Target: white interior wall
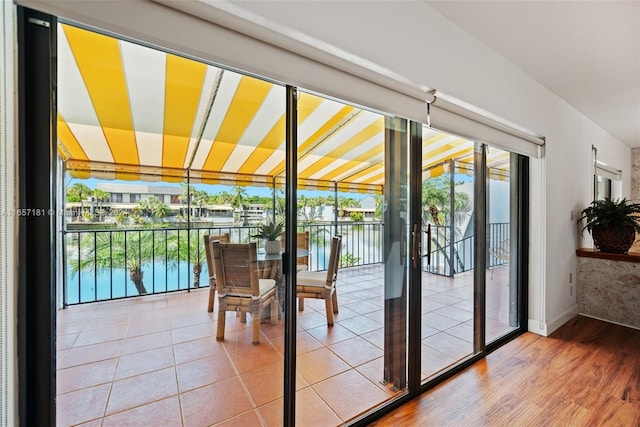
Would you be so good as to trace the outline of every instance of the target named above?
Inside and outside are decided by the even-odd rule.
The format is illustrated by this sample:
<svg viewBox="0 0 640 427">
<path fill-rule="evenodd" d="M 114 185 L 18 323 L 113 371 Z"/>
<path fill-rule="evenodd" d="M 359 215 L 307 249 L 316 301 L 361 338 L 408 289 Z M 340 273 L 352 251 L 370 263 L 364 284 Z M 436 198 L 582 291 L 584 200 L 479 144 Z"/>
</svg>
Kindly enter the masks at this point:
<svg viewBox="0 0 640 427">
<path fill-rule="evenodd" d="M 583 244 L 572 216 L 590 203 L 593 194 L 591 145 L 598 146 L 600 160 L 622 170 L 623 196 L 630 192 L 630 149 L 607 133 L 519 69 L 424 3 L 412 1 L 374 2 L 343 1 L 339 2 L 242 1 L 233 3 L 261 15 L 256 25 L 270 20 L 296 29 L 312 39 L 320 40 L 394 72 L 410 81 L 444 92 L 546 137 L 546 154 L 543 160 L 531 160 L 531 209 L 529 330 L 543 334 L 549 334 L 576 313 L 575 283 L 569 283 L 570 273 L 575 279 L 576 271 L 575 249 Z M 178 11 L 168 11 L 158 7 L 158 1 L 100 2 L 18 0 L 24 5 L 98 26 L 167 48 L 197 54 L 213 44 L 221 51 L 238 47 L 226 46 L 221 39 L 203 38 L 202 32 L 190 34 L 189 21 Z M 245 68 L 255 72 L 265 58 L 247 57 Z M 230 20 L 223 24 L 233 29 L 237 22 Z M 384 110 L 384 100 L 374 107 Z M 242 68 L 240 63 L 227 64 Z"/>
<path fill-rule="evenodd" d="M 525 73 L 426 4 L 421 2 L 360 2 L 331 3 L 331 8 L 324 2 L 241 1 L 237 3 L 263 16 L 294 28 L 399 73 L 408 79 L 454 96 L 546 137 L 545 157 L 543 161 L 531 160 L 531 213 L 529 330 L 545 335 L 551 333 L 577 312 L 575 287 L 576 265 L 575 250 L 583 244 L 574 219 L 579 212 L 591 202 L 593 191 L 591 145 L 598 146 L 599 159 L 616 168 L 623 170 L 622 193 L 628 196 L 630 191 L 630 149 L 607 133 Z M 573 283 L 569 283 L 571 273 Z"/>
</svg>

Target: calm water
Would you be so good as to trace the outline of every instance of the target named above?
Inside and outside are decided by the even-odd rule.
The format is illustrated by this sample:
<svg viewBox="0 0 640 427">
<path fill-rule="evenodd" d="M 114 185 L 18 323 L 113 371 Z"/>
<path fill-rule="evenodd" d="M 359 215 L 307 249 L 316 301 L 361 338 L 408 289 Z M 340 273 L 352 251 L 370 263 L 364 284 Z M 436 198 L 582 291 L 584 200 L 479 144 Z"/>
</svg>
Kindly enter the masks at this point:
<svg viewBox="0 0 640 427">
<path fill-rule="evenodd" d="M 136 288 L 129 276 L 129 272 L 122 268 L 115 268 L 105 272 L 83 271 L 80 275 L 71 273 L 71 267 L 67 266 L 67 277 L 66 302 L 70 305 L 80 303 L 99 301 L 138 295 Z M 170 263 L 168 268 L 164 261 L 158 261 L 143 266 L 143 282 L 148 293 L 161 293 L 169 291 L 184 290 L 193 287 L 193 275 L 191 263 L 181 262 L 177 265 Z M 208 286 L 208 269 L 205 263 L 200 274 L 200 287 Z M 318 270 L 325 264 L 324 254 L 320 252 L 317 256 L 318 260 L 312 264 L 312 268 Z"/>
<path fill-rule="evenodd" d="M 129 276 L 129 272 L 121 268 L 115 268 L 107 272 L 84 271 L 80 274 L 73 275 L 69 266 L 67 270 L 66 290 L 67 304 L 97 301 L 138 295 L 136 288 Z M 165 262 L 154 262 L 143 267 L 143 282 L 148 293 L 160 293 L 170 291 L 186 289 L 193 286 L 193 276 L 191 264 L 182 261 L 177 267 L 167 268 Z M 208 270 L 205 264 L 200 275 L 201 286 L 208 285 Z"/>
<path fill-rule="evenodd" d="M 65 300 L 67 305 L 126 297 L 139 295 L 130 277 L 127 270 L 123 268 L 115 268 L 96 272 L 86 269 L 78 274 L 73 274 L 71 265 L 67 264 L 66 279 Z M 148 294 L 188 289 L 193 287 L 193 276 L 192 267 L 188 262 L 172 263 L 166 264 L 163 260 L 143 265 L 143 282 Z M 347 230 L 341 230 L 343 236 L 342 259 L 349 255 L 356 260 L 353 265 L 371 264 L 381 261 L 381 239 L 379 233 L 366 233 L 350 236 Z M 312 242 L 309 253 L 310 270 L 324 270 L 328 261 L 328 247 L 318 246 Z M 208 269 L 205 261 L 200 276 L 200 287 L 208 286 Z M 74 245 L 70 244 L 68 248 L 67 259 L 69 263 L 73 263 L 77 258 L 77 249 L 74 255 Z"/>
</svg>

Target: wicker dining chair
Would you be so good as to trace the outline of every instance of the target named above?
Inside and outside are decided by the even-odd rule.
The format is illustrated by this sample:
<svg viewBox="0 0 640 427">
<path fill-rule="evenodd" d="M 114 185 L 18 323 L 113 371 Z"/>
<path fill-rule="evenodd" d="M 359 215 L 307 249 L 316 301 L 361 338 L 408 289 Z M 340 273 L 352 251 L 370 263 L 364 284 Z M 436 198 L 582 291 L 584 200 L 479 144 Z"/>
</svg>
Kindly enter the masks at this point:
<svg viewBox="0 0 640 427">
<path fill-rule="evenodd" d="M 334 322 L 334 314 L 338 314 L 338 304 L 336 288 L 337 273 L 339 266 L 342 237 L 338 235 L 332 238 L 329 261 L 327 271 L 301 271 L 297 273 L 297 292 L 299 311 L 304 311 L 304 298 L 324 299 L 326 312 L 327 322 L 328 326 L 333 326 Z"/>
<path fill-rule="evenodd" d="M 260 333 L 261 313 L 264 308 L 270 307 L 270 320 L 272 325 L 276 325 L 278 321 L 278 303 L 276 281 L 272 279 L 259 279 L 256 243 L 240 244 L 222 243 L 213 240 L 211 247 L 215 266 L 219 305 L 216 339 L 220 341 L 224 340 L 226 313 L 228 311 L 244 313 L 250 313 L 252 322 L 252 343 L 257 345 L 260 341 Z"/>
<path fill-rule="evenodd" d="M 229 243 L 230 239 L 229 232 L 221 235 L 204 235 L 204 242 L 209 278 L 209 291 L 207 312 L 213 312 L 216 286 L 215 264 L 213 260 L 210 243 L 214 241 L 218 241 L 222 243 Z"/>
<path fill-rule="evenodd" d="M 309 231 L 297 232 L 296 245 L 297 249 L 309 251 L 310 246 L 310 242 Z M 309 255 L 303 257 L 297 258 L 296 271 L 304 271 L 309 269 L 308 265 L 309 263 Z M 281 246 L 284 250 L 285 244 L 286 234 L 281 234 Z"/>
</svg>

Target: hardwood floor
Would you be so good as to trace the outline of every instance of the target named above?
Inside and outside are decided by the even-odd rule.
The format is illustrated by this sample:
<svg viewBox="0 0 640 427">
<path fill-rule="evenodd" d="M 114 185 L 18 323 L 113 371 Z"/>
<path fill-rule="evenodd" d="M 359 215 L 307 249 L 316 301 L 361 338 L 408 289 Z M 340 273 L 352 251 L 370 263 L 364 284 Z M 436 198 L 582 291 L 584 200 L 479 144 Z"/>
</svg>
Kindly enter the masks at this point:
<svg viewBox="0 0 640 427">
<path fill-rule="evenodd" d="M 527 333 L 492 353 L 483 360 L 376 422 L 374 426 L 450 426 L 640 426 L 640 331 L 584 317 L 578 316 L 564 325 L 549 337 L 542 337 L 532 333 Z"/>
</svg>

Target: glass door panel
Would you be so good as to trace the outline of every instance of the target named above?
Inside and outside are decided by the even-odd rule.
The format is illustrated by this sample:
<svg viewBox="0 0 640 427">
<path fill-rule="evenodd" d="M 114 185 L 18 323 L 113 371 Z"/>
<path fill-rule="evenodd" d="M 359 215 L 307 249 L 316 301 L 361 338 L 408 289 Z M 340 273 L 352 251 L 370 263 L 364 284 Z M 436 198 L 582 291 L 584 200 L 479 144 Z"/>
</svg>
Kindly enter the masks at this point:
<svg viewBox="0 0 640 427">
<path fill-rule="evenodd" d="M 516 268 L 517 252 L 517 181 L 517 155 L 497 148 L 487 147 L 487 189 L 486 276 L 486 343 L 490 342 L 519 327 L 518 298 L 518 292 Z"/>
<path fill-rule="evenodd" d="M 138 411 L 157 411 L 156 401 L 172 396 L 174 404 L 165 407 L 165 425 L 199 424 L 212 425 L 241 417 L 248 424 L 283 419 L 283 353 L 284 319 L 260 313 L 249 294 L 222 291 L 238 283 L 255 283 L 249 269 L 258 265 L 260 275 L 265 275 L 264 239 L 256 239 L 258 225 L 277 218 L 278 197 L 272 190 L 280 186 L 285 160 L 285 88 L 270 82 L 65 24 L 58 24 L 57 58 L 58 153 L 64 154 L 69 186 L 65 202 L 69 220 L 62 231 L 66 251 L 57 257 L 65 261 L 63 289 L 67 308 L 57 312 L 57 424 L 101 423 L 103 414 L 122 426 L 130 423 Z M 225 244 L 257 243 L 255 264 L 249 258 L 227 257 L 227 265 L 244 266 L 241 274 L 236 270 L 233 277 L 216 274 L 214 259 L 225 265 L 222 255 L 205 247 L 205 235 Z M 97 413 L 76 400 L 79 393 L 99 394 L 103 410 Z M 277 258 L 266 284 L 282 289 Z M 85 379 L 89 370 L 98 381 Z"/>
<path fill-rule="evenodd" d="M 309 259 L 306 267 L 297 271 L 297 306 L 284 308 L 297 311 L 297 362 L 296 421 L 303 425 L 340 425 L 365 413 L 406 389 L 406 332 L 394 335 L 398 331 L 406 331 L 407 225 L 407 139 L 406 122 L 302 91 L 298 98 L 297 232 L 309 232 Z M 340 253 L 337 257 L 332 242 L 339 236 Z M 333 258 L 337 261 L 336 280 L 332 281 Z"/>
<path fill-rule="evenodd" d="M 427 380 L 473 354 L 474 320 L 474 230 L 473 212 L 474 208 L 474 142 L 423 127 L 422 162 L 422 249 L 430 252 L 428 258 L 423 257 L 422 267 L 421 352 L 421 380 Z"/>
</svg>

